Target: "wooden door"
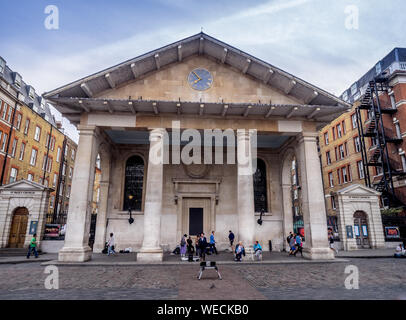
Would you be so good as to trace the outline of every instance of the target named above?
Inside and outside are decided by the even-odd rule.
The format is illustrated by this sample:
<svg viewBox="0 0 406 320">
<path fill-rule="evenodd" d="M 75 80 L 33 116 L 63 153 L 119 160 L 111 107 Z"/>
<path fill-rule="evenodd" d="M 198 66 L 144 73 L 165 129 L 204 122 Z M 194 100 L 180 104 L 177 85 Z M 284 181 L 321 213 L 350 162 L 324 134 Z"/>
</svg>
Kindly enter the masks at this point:
<svg viewBox="0 0 406 320">
<path fill-rule="evenodd" d="M 13 216 L 10 232 L 9 239 L 8 247 L 13 248 L 23 248 L 25 240 L 26 233 L 28 220 L 28 210 L 25 208 L 17 208 Z"/>
<path fill-rule="evenodd" d="M 369 238 L 369 234 L 367 221 L 367 217 L 365 213 L 366 212 L 358 211 L 354 214 L 354 225 L 355 235 L 357 246 L 358 248 L 363 249 L 369 249 L 370 247 Z"/>
</svg>

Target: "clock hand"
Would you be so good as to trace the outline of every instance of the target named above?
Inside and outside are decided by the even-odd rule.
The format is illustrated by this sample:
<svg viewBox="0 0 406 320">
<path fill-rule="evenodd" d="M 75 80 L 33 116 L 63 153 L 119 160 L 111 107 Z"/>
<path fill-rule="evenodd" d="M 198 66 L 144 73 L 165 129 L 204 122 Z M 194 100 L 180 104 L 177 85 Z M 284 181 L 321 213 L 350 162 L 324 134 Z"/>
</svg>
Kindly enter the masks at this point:
<svg viewBox="0 0 406 320">
<path fill-rule="evenodd" d="M 200 81 L 201 79 L 193 70 L 192 72 Z"/>
<path fill-rule="evenodd" d="M 194 84 L 202 80 L 203 79 L 198 79 L 194 81 Z"/>
</svg>

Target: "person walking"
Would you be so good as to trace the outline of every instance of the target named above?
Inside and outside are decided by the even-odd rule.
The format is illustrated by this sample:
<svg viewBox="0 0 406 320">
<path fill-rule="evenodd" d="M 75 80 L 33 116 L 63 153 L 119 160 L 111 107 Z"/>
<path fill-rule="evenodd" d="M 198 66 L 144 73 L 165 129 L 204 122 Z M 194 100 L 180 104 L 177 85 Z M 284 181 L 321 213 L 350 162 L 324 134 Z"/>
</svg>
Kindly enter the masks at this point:
<svg viewBox="0 0 406 320">
<path fill-rule="evenodd" d="M 185 257 L 186 253 L 186 244 L 187 246 L 186 240 L 187 236 L 188 235 L 184 234 L 181 239 L 180 246 L 180 252 L 181 258 Z"/>
<path fill-rule="evenodd" d="M 229 234 L 228 236 L 230 244 L 231 250 L 231 252 L 234 252 L 233 248 L 233 244 L 235 236 L 233 232 L 230 230 L 229 229 Z"/>
<path fill-rule="evenodd" d="M 199 256 L 200 256 L 200 251 L 199 242 L 201 234 L 200 233 L 196 235 L 195 245 L 196 249 L 196 255 Z"/>
<path fill-rule="evenodd" d="M 338 254 L 338 250 L 339 249 L 335 248 L 334 241 L 334 237 L 332 233 L 329 233 L 328 237 L 329 239 L 329 243 L 330 249 L 334 251 L 337 255 Z"/>
<path fill-rule="evenodd" d="M 37 257 L 38 259 L 38 253 L 36 249 L 37 245 L 36 240 L 36 234 L 33 234 L 33 238 L 31 240 L 28 248 L 27 259 L 29 259 L 31 254 L 31 251 L 33 251 L 36 259 Z"/>
<path fill-rule="evenodd" d="M 198 242 L 200 253 L 200 255 L 201 261 L 205 261 L 205 257 L 206 251 L 208 245 L 207 240 L 204 234 L 205 233 L 201 233 L 201 234 L 200 238 Z"/>
<path fill-rule="evenodd" d="M 109 256 L 111 254 L 115 255 L 116 253 L 114 249 L 115 249 L 115 241 L 113 233 L 110 233 L 110 237 L 108 241 L 108 250 L 107 255 Z"/>
<path fill-rule="evenodd" d="M 290 241 L 293 236 L 292 232 L 289 232 L 289 234 L 286 239 L 286 240 L 288 244 L 289 249 L 290 247 Z"/>
<path fill-rule="evenodd" d="M 295 240 L 296 244 L 295 242 L 296 249 L 294 253 L 294 256 L 296 256 L 297 252 L 300 252 L 302 257 L 303 257 L 303 252 L 302 248 L 303 244 L 302 239 L 300 235 L 301 234 L 297 234 Z"/>
<path fill-rule="evenodd" d="M 211 253 L 215 253 L 216 255 L 218 254 L 215 244 L 214 231 L 212 231 L 212 234 L 210 236 L 210 249 Z"/>
<path fill-rule="evenodd" d="M 245 256 L 245 249 L 243 245 L 242 241 L 238 241 L 240 242 L 236 245 L 235 254 L 236 254 L 235 261 L 240 262 L 241 262 L 242 255 Z"/>
<path fill-rule="evenodd" d="M 258 241 L 255 241 L 254 247 L 253 247 L 255 254 L 256 257 L 258 261 L 261 260 L 262 250 L 262 248 Z"/>
<path fill-rule="evenodd" d="M 289 256 L 294 254 L 294 253 L 296 250 L 296 245 L 295 247 L 296 241 L 295 236 L 297 235 L 293 234 L 292 235 L 291 239 L 290 237 L 289 248 L 290 246 Z"/>
</svg>

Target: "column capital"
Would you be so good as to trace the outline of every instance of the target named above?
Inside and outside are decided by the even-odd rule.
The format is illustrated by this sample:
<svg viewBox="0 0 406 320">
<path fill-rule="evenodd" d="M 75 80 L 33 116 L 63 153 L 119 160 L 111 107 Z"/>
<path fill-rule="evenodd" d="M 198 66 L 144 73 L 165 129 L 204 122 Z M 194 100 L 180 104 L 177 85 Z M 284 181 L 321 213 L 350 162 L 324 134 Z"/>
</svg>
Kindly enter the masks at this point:
<svg viewBox="0 0 406 320">
<path fill-rule="evenodd" d="M 251 138 L 255 133 L 256 135 L 257 131 L 256 129 L 238 129 L 236 130 L 237 134 L 237 138 L 240 139 L 246 139 Z"/>
<path fill-rule="evenodd" d="M 78 132 L 79 130 L 79 135 L 91 135 L 96 133 L 97 126 L 91 125 L 85 125 L 79 124 L 77 127 Z"/>
<path fill-rule="evenodd" d="M 148 128 L 148 129 L 150 133 L 150 140 L 162 139 L 167 133 L 166 129 L 164 128 Z"/>
<path fill-rule="evenodd" d="M 318 137 L 318 133 L 316 132 L 300 132 L 296 137 L 296 141 L 299 143 L 304 142 L 302 141 L 314 142 L 316 141 Z"/>
</svg>

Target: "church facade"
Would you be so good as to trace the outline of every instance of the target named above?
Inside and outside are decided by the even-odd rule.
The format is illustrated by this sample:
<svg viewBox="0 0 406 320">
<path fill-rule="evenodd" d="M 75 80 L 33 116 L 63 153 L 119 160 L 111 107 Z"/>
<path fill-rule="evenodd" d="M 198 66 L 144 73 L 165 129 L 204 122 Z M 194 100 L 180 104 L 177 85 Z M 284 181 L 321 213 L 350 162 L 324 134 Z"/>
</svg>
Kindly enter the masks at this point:
<svg viewBox="0 0 406 320">
<path fill-rule="evenodd" d="M 59 253 L 59 261 L 88 261 L 92 251 L 88 245 L 95 162 L 99 158 L 101 170 L 99 204 L 93 250 L 98 253 L 102 250 L 110 232 L 114 232 L 117 249 L 130 247 L 137 252 L 137 261 L 162 261 L 164 251 L 173 250 L 184 234 L 195 236 L 198 232 L 215 233 L 218 249 L 228 248 L 228 234 L 231 229 L 246 247 L 258 240 L 266 250 L 270 239 L 274 250 L 283 250 L 286 245 L 286 238 L 290 231 L 300 232 L 305 236 L 304 255 L 311 259 L 330 259 L 334 257 L 328 246 L 325 204 L 317 145 L 318 129 L 350 108 L 346 102 L 282 70 L 203 33 L 200 33 L 122 63 L 44 94 L 66 118 L 77 125 L 80 135 L 73 179 L 64 248 Z"/>
</svg>

